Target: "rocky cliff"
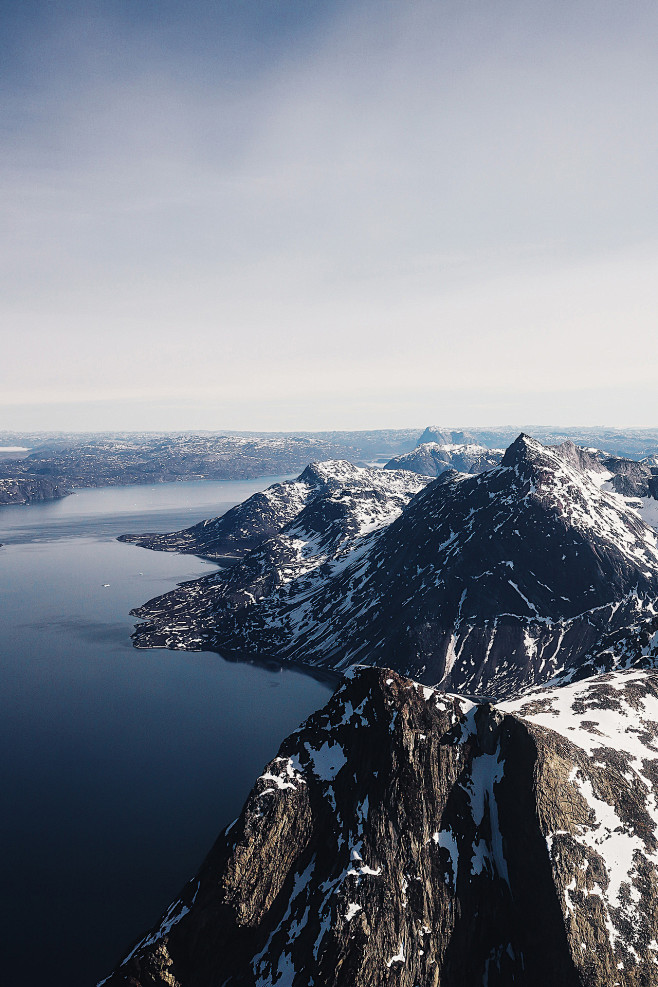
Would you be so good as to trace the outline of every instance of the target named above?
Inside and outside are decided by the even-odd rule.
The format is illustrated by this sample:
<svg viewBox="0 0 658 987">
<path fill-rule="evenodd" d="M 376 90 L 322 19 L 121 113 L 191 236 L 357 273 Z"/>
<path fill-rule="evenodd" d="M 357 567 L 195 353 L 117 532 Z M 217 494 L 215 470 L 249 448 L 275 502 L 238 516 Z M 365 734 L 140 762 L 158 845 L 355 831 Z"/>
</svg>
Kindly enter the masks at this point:
<svg viewBox="0 0 658 987">
<path fill-rule="evenodd" d="M 658 673 L 633 671 L 611 674 L 555 690 L 537 690 L 532 696 L 498 708 L 424 687 L 385 669 L 359 669 L 338 688 L 328 705 L 288 738 L 258 779 L 239 818 L 222 833 L 198 873 L 154 928 L 139 940 L 105 982 L 106 987 L 375 987 L 394 984 L 404 987 L 556 987 L 647 987 L 658 978 L 658 811 L 653 787 L 658 777 Z"/>
</svg>

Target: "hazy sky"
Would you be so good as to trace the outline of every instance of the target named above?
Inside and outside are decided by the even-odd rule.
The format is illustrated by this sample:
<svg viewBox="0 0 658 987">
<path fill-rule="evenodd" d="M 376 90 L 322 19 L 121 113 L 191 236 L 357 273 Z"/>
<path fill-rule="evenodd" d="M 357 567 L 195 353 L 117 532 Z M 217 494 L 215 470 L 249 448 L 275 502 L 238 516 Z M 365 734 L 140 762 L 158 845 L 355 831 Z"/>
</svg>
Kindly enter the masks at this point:
<svg viewBox="0 0 658 987">
<path fill-rule="evenodd" d="M 658 6 L 654 0 L 454 0 L 82 0 L 4 0 L 0 5 L 0 118 L 1 272 L 0 428 L 341 428 L 513 423 L 658 425 Z"/>
</svg>

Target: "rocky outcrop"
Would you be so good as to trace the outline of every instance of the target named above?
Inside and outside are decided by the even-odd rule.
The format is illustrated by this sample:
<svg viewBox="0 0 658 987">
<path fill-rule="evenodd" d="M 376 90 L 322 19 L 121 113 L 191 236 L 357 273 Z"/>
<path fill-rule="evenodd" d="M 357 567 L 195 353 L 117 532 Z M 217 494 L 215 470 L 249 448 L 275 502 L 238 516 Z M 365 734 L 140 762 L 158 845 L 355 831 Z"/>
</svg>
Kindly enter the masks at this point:
<svg viewBox="0 0 658 987">
<path fill-rule="evenodd" d="M 25 504 L 62 498 L 67 495 L 70 491 L 60 484 L 45 478 L 35 477 L 27 479 L 0 479 L 0 504 Z"/>
<path fill-rule="evenodd" d="M 151 932 L 141 938 L 106 981 L 106 987 L 275 987 L 377 987 L 383 985 L 450 987 L 563 987 L 638 987 L 655 983 L 658 945 L 658 813 L 653 792 L 657 759 L 658 674 L 626 672 L 530 697 L 499 708 L 429 689 L 386 670 L 361 669 L 338 688 L 328 705 L 288 738 L 256 783 L 239 818 L 223 832 L 198 873 Z"/>
<path fill-rule="evenodd" d="M 638 462 L 621 458 L 609 457 L 603 463 L 612 475 L 609 482 L 611 489 L 625 497 L 633 497 L 658 499 L 658 467 L 648 462 Z"/>
<path fill-rule="evenodd" d="M 568 441 L 595 451 L 608 450 L 604 455 L 640 459 L 656 456 L 658 449 L 658 429 L 623 429 L 591 427 L 522 426 L 491 427 L 487 428 L 473 427 L 468 430 L 454 430 L 438 425 L 426 427 L 418 440 L 418 445 L 429 443 L 450 444 L 477 443 L 491 449 L 509 445 L 521 431 L 527 432 L 546 445 L 556 446 Z"/>
<path fill-rule="evenodd" d="M 522 435 L 508 449 L 500 466 L 475 476 L 446 472 L 386 518 L 386 493 L 381 500 L 362 492 L 369 510 L 358 513 L 360 501 L 348 491 L 312 501 L 283 529 L 226 571 L 186 584 L 134 611 L 145 623 L 136 629 L 135 644 L 258 654 L 344 669 L 355 663 L 387 665 L 419 681 L 486 696 L 514 695 L 522 686 L 543 681 L 578 665 L 606 635 L 652 615 L 658 598 L 658 542 L 655 533 L 620 496 L 601 489 L 609 473 L 572 448 L 550 449 Z M 376 503 L 376 523 L 369 522 Z"/>
</svg>

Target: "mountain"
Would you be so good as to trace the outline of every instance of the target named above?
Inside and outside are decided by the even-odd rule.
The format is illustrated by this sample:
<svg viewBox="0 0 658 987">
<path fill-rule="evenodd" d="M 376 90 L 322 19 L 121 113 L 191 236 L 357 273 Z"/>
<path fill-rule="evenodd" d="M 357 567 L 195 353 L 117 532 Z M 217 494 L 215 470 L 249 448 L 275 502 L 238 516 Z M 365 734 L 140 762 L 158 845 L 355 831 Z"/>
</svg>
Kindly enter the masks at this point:
<svg viewBox="0 0 658 987">
<path fill-rule="evenodd" d="M 499 467 L 474 476 L 445 472 L 387 517 L 385 492 L 377 499 L 376 524 L 368 522 L 374 499 L 363 492 L 368 509 L 356 524 L 360 501 L 348 492 L 314 499 L 287 525 L 228 569 L 184 585 L 133 612 L 144 621 L 133 637 L 138 647 L 162 646 L 291 659 L 342 670 L 358 663 L 387 666 L 420 681 L 483 696 L 510 696 L 531 683 L 539 683 L 577 665 L 605 636 L 653 615 L 658 608 L 658 545 L 656 533 L 620 495 L 601 489 L 610 476 L 596 456 L 569 443 L 555 450 L 521 434 L 507 450 Z M 413 473 L 381 471 L 401 485 Z"/>
<path fill-rule="evenodd" d="M 579 468 L 599 474 L 608 473 L 609 489 L 626 496 L 651 497 L 658 499 L 658 470 L 650 457 L 640 462 L 621 457 L 611 457 L 596 448 L 582 448 L 568 439 L 552 447 L 560 456 Z M 437 476 L 450 469 L 469 474 L 479 473 L 493 468 L 501 463 L 505 449 L 493 449 L 479 444 L 440 444 L 431 442 L 418 445 L 414 450 L 392 458 L 384 467 L 388 469 L 407 469 L 422 475 Z"/>
<path fill-rule="evenodd" d="M 469 474 L 481 472 L 499 465 L 504 453 L 505 449 L 492 449 L 476 444 L 460 444 L 456 445 L 432 443 L 424 443 L 412 451 L 393 458 L 385 465 L 385 469 L 406 469 L 427 476 L 437 476 L 450 469 Z"/>
<path fill-rule="evenodd" d="M 423 432 L 417 442 L 417 447 L 427 444 L 450 445 L 460 445 L 477 444 L 476 434 L 472 431 L 446 429 L 440 426 L 428 426 Z"/>
<path fill-rule="evenodd" d="M 630 671 L 610 674 L 555 690 L 547 689 L 498 707 L 423 687 L 386 669 L 357 669 L 337 690 L 328 704 L 288 738 L 258 779 L 238 819 L 224 830 L 200 869 L 154 928 L 142 937 L 104 983 L 106 987 L 376 987 L 386 984 L 440 987 L 638 987 L 655 983 L 658 960 L 658 815 L 654 787 L 658 779 L 658 673 Z"/>
<path fill-rule="evenodd" d="M 381 514 L 383 520 L 390 520 L 428 482 L 404 474 L 390 476 L 379 469 L 359 468 L 344 460 L 310 464 L 296 480 L 277 483 L 257 493 L 219 517 L 204 521 L 187 529 L 169 534 L 141 535 L 123 535 L 118 539 L 152 549 L 197 554 L 211 559 L 225 561 L 242 557 L 250 550 L 277 534 L 315 500 L 334 503 L 341 499 L 346 529 L 356 533 L 360 511 L 370 512 L 373 524 L 377 513 Z M 351 512 L 354 523 L 350 529 L 348 518 Z"/>
</svg>

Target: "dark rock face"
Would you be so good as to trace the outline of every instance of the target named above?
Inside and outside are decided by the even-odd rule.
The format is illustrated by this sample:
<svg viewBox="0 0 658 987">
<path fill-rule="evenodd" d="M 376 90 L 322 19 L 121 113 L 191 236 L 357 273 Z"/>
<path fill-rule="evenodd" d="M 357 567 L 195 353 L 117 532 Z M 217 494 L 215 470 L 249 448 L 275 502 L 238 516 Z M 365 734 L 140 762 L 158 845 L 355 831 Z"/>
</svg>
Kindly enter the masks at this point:
<svg viewBox="0 0 658 987">
<path fill-rule="evenodd" d="M 23 504 L 63 498 L 70 492 L 62 485 L 45 478 L 38 478 L 34 477 L 27 479 L 0 479 L 0 504 Z"/>
<path fill-rule="evenodd" d="M 610 481 L 611 487 L 618 493 L 627 497 L 650 497 L 658 500 L 658 468 L 647 463 L 611 457 L 605 460 L 605 466 L 613 475 Z"/>
<path fill-rule="evenodd" d="M 500 709 L 422 687 L 385 670 L 361 669 L 338 689 L 329 703 L 289 738 L 258 780 L 239 818 L 222 833 L 200 870 L 153 931 L 140 940 L 105 983 L 109 987 L 274 987 L 376 987 L 381 984 L 488 987 L 577 987 L 636 987 L 655 983 L 658 875 L 657 812 L 651 784 L 657 759 L 658 674 L 629 672 L 534 695 Z"/>
<path fill-rule="evenodd" d="M 566 669 L 575 668 L 604 636 L 651 614 L 658 595 L 658 548 L 656 535 L 621 498 L 600 490 L 607 473 L 595 457 L 571 447 L 552 449 L 522 435 L 508 449 L 499 467 L 472 477 L 446 472 L 416 495 L 393 522 L 369 529 L 353 494 L 316 499 L 279 533 L 226 571 L 182 586 L 134 612 L 147 622 L 136 629 L 136 644 L 254 653 L 343 669 L 355 663 L 386 665 L 421 681 L 480 695 L 514 695 L 521 686 L 544 681 Z M 361 522 L 351 529 L 343 518 L 361 516 Z M 378 501 L 361 491 L 371 511 Z"/>
<path fill-rule="evenodd" d="M 500 464 L 504 451 L 500 449 L 490 449 L 476 444 L 442 445 L 435 443 L 420 444 L 414 451 L 393 458 L 386 464 L 385 469 L 407 469 L 425 476 L 437 476 L 450 469 L 470 474 L 483 472 Z"/>
</svg>

